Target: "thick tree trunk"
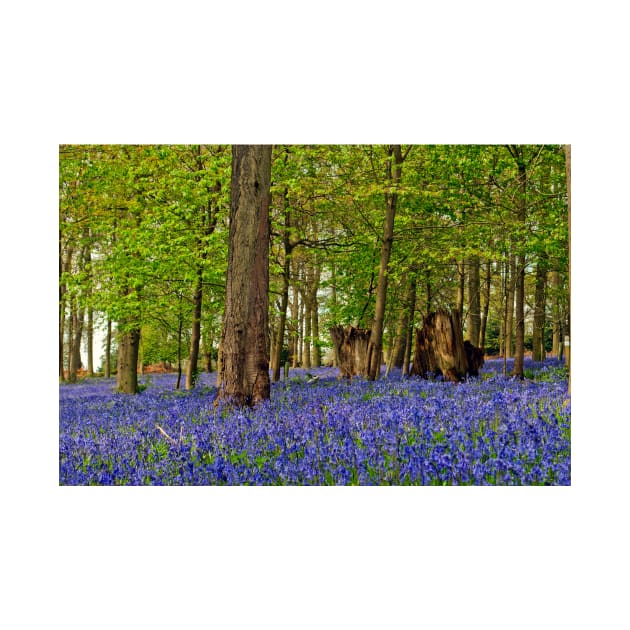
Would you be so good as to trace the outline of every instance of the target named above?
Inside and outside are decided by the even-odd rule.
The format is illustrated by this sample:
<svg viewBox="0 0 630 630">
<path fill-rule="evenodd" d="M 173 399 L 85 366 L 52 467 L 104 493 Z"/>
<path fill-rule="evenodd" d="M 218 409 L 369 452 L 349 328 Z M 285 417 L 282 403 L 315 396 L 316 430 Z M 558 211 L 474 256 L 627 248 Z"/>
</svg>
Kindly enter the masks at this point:
<svg viewBox="0 0 630 630">
<path fill-rule="evenodd" d="M 239 406 L 252 405 L 270 398 L 268 310 L 269 264 L 269 208 L 271 165 L 271 146 L 252 145 L 236 146 L 232 147 L 232 170 L 230 216 L 230 226 L 225 318 L 222 336 L 223 353 L 221 386 L 217 398 Z"/>
<path fill-rule="evenodd" d="M 436 313 L 430 313 L 424 320 L 422 329 L 418 330 L 416 336 L 416 346 L 411 374 L 427 378 L 433 374 L 442 374 L 446 380 L 458 382 L 464 379 L 468 369 L 468 365 L 461 324 L 459 317 L 459 310 L 454 310 L 451 314 L 440 308 Z"/>
<path fill-rule="evenodd" d="M 517 257 L 517 269 L 515 303 L 515 350 L 513 374 L 519 378 L 524 378 L 524 356 L 525 350 L 524 339 L 525 323 L 524 319 L 525 293 L 525 273 L 526 261 L 524 253 L 520 253 Z M 517 220 L 521 226 L 525 226 L 527 201 L 526 197 L 527 189 L 527 175 L 526 168 L 521 151 L 518 155 L 517 164 L 519 175 L 520 194 L 517 201 Z"/>
<path fill-rule="evenodd" d="M 345 378 L 352 379 L 353 376 L 368 377 L 368 350 L 371 331 L 367 329 L 362 329 L 351 326 L 344 327 L 337 325 L 330 329 L 331 338 L 336 349 L 337 356 L 339 357 L 339 374 L 338 378 Z"/>
<path fill-rule="evenodd" d="M 126 394 L 135 394 L 138 392 L 137 369 L 140 335 L 140 329 L 133 329 L 131 330 L 119 333 L 117 375 L 117 386 L 119 391 Z"/>
<path fill-rule="evenodd" d="M 375 380 L 380 374 L 384 320 L 386 303 L 388 280 L 388 269 L 394 235 L 394 225 L 398 196 L 397 192 L 387 192 L 386 197 L 386 208 L 379 268 L 378 282 L 377 286 L 374 317 L 371 332 L 368 356 L 368 380 Z M 397 186 L 401 181 L 403 157 L 400 145 L 393 145 L 388 148 L 387 173 L 387 179 L 393 186 Z M 394 163 L 392 169 L 392 158 Z"/>
</svg>

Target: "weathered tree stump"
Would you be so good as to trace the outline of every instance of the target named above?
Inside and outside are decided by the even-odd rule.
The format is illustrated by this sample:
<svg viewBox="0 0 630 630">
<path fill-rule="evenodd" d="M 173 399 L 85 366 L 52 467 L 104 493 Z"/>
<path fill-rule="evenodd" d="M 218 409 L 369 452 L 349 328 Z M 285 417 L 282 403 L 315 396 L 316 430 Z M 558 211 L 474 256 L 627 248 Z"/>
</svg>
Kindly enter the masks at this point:
<svg viewBox="0 0 630 630">
<path fill-rule="evenodd" d="M 416 331 L 416 345 L 411 375 L 418 375 L 425 379 L 432 375 L 443 375 L 446 380 L 456 382 L 464 380 L 468 369 L 468 364 L 460 319 L 458 310 L 451 313 L 440 309 L 424 318 L 422 329 Z"/>
<path fill-rule="evenodd" d="M 330 333 L 338 358 L 339 375 L 338 378 L 346 378 L 350 379 L 354 376 L 368 377 L 368 349 L 371 332 L 369 329 L 360 329 L 349 325 L 345 327 L 337 325 L 330 328 Z"/>
</svg>

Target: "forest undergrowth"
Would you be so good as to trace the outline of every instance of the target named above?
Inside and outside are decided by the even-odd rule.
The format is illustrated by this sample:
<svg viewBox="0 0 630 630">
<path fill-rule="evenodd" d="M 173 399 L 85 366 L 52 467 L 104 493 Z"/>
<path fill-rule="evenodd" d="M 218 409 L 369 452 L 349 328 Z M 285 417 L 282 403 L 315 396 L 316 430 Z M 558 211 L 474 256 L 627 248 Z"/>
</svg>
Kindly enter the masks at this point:
<svg viewBox="0 0 630 630">
<path fill-rule="evenodd" d="M 200 373 L 197 387 L 190 391 L 175 390 L 176 374 L 157 374 L 140 377 L 143 391 L 135 396 L 115 393 L 115 379 L 94 378 L 60 386 L 59 485 L 571 485 L 570 406 L 566 368 L 554 358 L 538 364 L 525 359 L 525 381 L 503 376 L 503 360 L 488 360 L 478 377 L 459 384 L 402 377 L 399 371 L 373 382 L 357 378 L 351 382 L 337 380 L 337 369 L 291 370 L 289 379 L 272 384 L 271 399 L 251 409 L 234 409 L 222 404 L 215 407 L 215 374 Z"/>
</svg>

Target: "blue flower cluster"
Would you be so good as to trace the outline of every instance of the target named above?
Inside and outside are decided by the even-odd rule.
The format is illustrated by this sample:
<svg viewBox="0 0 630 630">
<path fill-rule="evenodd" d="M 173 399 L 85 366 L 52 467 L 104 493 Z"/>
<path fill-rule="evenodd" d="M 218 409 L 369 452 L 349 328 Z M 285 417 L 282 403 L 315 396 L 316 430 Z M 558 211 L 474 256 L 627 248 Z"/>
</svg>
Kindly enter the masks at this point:
<svg viewBox="0 0 630 630">
<path fill-rule="evenodd" d="M 336 370 L 323 368 L 306 372 L 293 369 L 290 380 L 273 384 L 271 400 L 252 409 L 214 408 L 215 391 L 211 375 L 203 374 L 196 389 L 190 392 L 173 390 L 175 375 L 155 375 L 142 393 L 136 396 L 116 394 L 112 380 L 95 379 L 60 387 L 60 435 L 59 480 L 61 485 L 384 485 L 570 485 L 570 405 L 564 368 L 551 360 L 543 364 L 525 363 L 531 378 L 521 381 L 502 376 L 503 361 L 487 361 L 480 378 L 460 384 L 404 378 L 394 373 L 373 383 L 355 378 L 352 383 L 336 380 Z"/>
</svg>

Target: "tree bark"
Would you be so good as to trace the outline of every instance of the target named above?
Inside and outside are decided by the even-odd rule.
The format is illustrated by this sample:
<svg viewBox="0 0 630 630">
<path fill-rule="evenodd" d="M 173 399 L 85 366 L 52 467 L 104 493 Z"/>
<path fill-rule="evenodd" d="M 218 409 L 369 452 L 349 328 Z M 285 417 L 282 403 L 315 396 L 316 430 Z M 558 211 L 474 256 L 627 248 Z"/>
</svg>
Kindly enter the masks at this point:
<svg viewBox="0 0 630 630">
<path fill-rule="evenodd" d="M 470 341 L 475 346 L 479 344 L 479 340 L 481 324 L 480 275 L 480 263 L 478 255 L 469 259 L 468 268 L 469 266 L 468 283 L 468 296 L 469 304 L 467 318 L 467 334 Z"/>
<path fill-rule="evenodd" d="M 201 335 L 201 324 L 203 293 L 203 267 L 200 265 L 197 269 L 197 273 L 193 295 L 193 314 L 189 358 L 186 373 L 186 382 L 185 386 L 188 391 L 194 387 L 198 370 L 198 364 Z"/>
<path fill-rule="evenodd" d="M 569 288 L 569 308 L 567 334 L 567 340 L 570 344 L 570 322 L 571 300 L 571 145 L 564 145 L 565 157 L 566 181 L 567 188 L 568 210 L 569 263 L 569 278 L 568 282 Z M 569 373 L 568 382 L 568 394 L 571 395 L 571 358 L 570 345 L 566 345 L 566 365 Z"/>
<path fill-rule="evenodd" d="M 401 180 L 403 157 L 400 145 L 393 145 L 388 148 L 388 159 L 386 164 L 388 184 L 393 188 L 385 194 L 386 208 L 377 287 L 374 318 L 371 330 L 370 341 L 370 346 L 368 354 L 368 380 L 375 380 L 380 375 L 384 319 L 386 303 L 388 279 L 388 269 L 394 235 L 394 225 L 398 196 L 396 189 Z"/>
<path fill-rule="evenodd" d="M 543 361 L 545 358 L 545 318 L 546 296 L 547 270 L 547 263 L 546 256 L 541 254 L 538 261 L 535 280 L 535 297 L 533 330 L 532 345 L 532 359 L 535 361 Z"/>
<path fill-rule="evenodd" d="M 94 377 L 93 349 L 93 336 L 94 322 L 93 311 L 92 307 L 88 307 L 87 332 L 87 376 Z"/>
<path fill-rule="evenodd" d="M 369 329 L 363 329 L 350 326 L 343 327 L 338 325 L 330 329 L 331 338 L 336 349 L 337 356 L 339 357 L 339 374 L 338 378 L 344 378 L 351 379 L 355 376 L 368 377 L 368 351 L 371 332 Z"/>
<path fill-rule="evenodd" d="M 120 392 L 127 394 L 135 394 L 138 392 L 137 369 L 139 347 L 140 335 L 140 328 L 136 328 L 119 332 L 118 352 L 117 375 L 117 387 Z"/>
<path fill-rule="evenodd" d="M 483 303 L 479 336 L 477 344 L 482 350 L 485 346 L 485 340 L 491 293 L 492 267 L 492 262 L 488 261 L 485 267 L 486 272 L 483 293 Z"/>
<path fill-rule="evenodd" d="M 107 323 L 106 342 L 105 355 L 105 359 L 104 374 L 105 378 L 111 378 L 111 351 L 112 329 L 112 323 L 110 318 L 108 316 Z"/>
<path fill-rule="evenodd" d="M 416 334 L 416 346 L 411 374 L 427 378 L 433 374 L 442 374 L 446 380 L 456 382 L 462 381 L 465 377 L 468 369 L 468 365 L 460 318 L 457 308 L 450 314 L 442 308 L 424 318 L 423 326 Z"/>
<path fill-rule="evenodd" d="M 221 385 L 217 398 L 238 406 L 253 405 L 270 397 L 268 311 L 269 265 L 269 207 L 271 168 L 271 146 L 249 145 L 235 145 L 232 149 L 232 171 L 230 213 L 230 226 L 225 318 L 222 335 L 223 357 L 221 368 Z"/>
</svg>

